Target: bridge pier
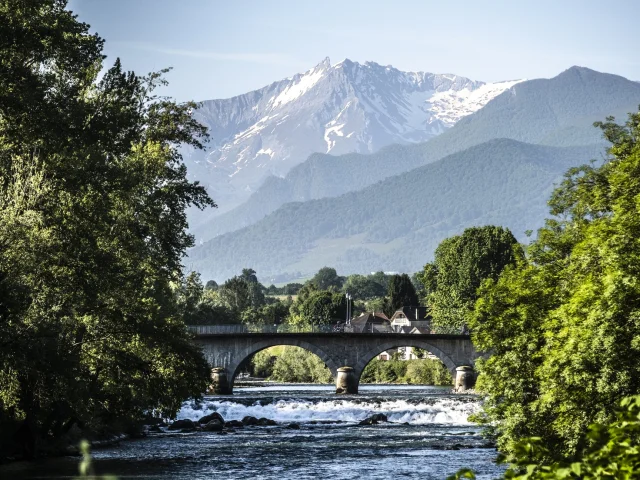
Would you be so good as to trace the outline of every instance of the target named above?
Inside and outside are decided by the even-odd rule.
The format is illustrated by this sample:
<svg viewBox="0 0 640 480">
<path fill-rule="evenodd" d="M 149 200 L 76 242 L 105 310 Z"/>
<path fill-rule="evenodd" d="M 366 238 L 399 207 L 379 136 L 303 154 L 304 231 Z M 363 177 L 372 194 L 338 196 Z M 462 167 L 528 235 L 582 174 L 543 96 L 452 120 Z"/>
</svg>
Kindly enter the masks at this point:
<svg viewBox="0 0 640 480">
<path fill-rule="evenodd" d="M 359 379 L 356 374 L 353 368 L 348 366 L 337 368 L 336 383 L 336 394 L 358 394 L 358 389 Z"/>
<path fill-rule="evenodd" d="M 472 389 L 475 385 L 475 372 L 471 366 L 460 366 L 456 368 L 456 371 L 454 389 L 457 393 L 466 391 Z"/>
<path fill-rule="evenodd" d="M 228 379 L 227 373 L 225 368 L 217 367 L 212 369 L 211 376 L 211 392 L 215 394 L 222 395 L 228 395 L 232 394 L 232 386 Z"/>
</svg>

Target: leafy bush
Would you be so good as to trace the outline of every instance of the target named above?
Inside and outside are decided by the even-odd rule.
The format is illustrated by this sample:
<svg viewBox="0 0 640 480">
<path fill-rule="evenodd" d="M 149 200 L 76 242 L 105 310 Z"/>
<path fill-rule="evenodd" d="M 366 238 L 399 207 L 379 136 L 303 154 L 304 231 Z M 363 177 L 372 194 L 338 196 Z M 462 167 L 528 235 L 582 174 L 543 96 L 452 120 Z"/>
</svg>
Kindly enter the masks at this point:
<svg viewBox="0 0 640 480">
<path fill-rule="evenodd" d="M 640 470 L 640 396 L 633 396 L 622 399 L 621 410 L 617 413 L 616 420 L 607 425 L 592 424 L 586 436 L 582 438 L 582 443 L 588 445 L 575 461 L 546 464 L 546 459 L 551 457 L 547 447 L 540 437 L 527 439 L 517 443 L 512 456 L 499 458 L 500 463 L 510 463 L 511 467 L 505 473 L 503 478 L 511 480 L 546 480 L 579 479 L 583 480 L 612 479 L 626 480 L 638 478 Z M 475 479 L 474 472 L 464 468 L 446 480 L 457 480 L 462 478 Z"/>
<path fill-rule="evenodd" d="M 331 372 L 321 360 L 318 356 L 299 347 L 289 346 L 284 346 L 279 355 L 275 355 L 275 361 L 273 360 L 274 354 L 273 350 L 267 349 L 257 353 L 252 360 L 253 370 L 255 375 L 271 380 L 283 382 L 320 383 L 331 383 L 332 379 Z"/>
<path fill-rule="evenodd" d="M 440 361 L 431 359 L 409 360 L 393 360 L 385 361 L 376 358 L 369 363 L 364 370 L 360 380 L 361 383 L 400 383 L 434 385 L 452 385 L 452 380 L 451 374 L 447 369 Z"/>
</svg>

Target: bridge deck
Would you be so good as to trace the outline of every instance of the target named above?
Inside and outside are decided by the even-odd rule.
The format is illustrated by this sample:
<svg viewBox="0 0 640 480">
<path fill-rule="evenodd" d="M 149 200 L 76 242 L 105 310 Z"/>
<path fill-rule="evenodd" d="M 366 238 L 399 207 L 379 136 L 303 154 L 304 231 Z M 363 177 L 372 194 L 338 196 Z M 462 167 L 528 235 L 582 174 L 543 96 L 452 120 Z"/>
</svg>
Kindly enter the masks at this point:
<svg viewBox="0 0 640 480">
<path fill-rule="evenodd" d="M 328 332 L 240 332 L 236 333 L 194 333 L 194 337 L 203 339 L 210 338 L 221 338 L 225 337 L 234 338 L 272 338 L 276 337 L 295 338 L 303 338 L 307 337 L 320 338 L 345 338 L 364 337 L 372 339 L 408 339 L 453 340 L 470 340 L 470 335 L 456 334 L 418 334 L 370 332 L 362 333 Z"/>
</svg>

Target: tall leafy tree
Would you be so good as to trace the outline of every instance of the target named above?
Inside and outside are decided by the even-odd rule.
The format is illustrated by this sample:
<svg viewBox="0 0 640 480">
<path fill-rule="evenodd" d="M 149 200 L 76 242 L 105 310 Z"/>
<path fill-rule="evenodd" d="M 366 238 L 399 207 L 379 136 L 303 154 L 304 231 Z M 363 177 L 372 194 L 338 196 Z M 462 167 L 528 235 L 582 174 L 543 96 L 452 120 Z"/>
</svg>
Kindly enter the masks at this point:
<svg viewBox="0 0 640 480">
<path fill-rule="evenodd" d="M 24 453 L 32 455 L 36 437 L 56 438 L 75 422 L 100 428 L 116 423 L 137 421 L 150 412 L 172 417 L 185 399 L 204 391 L 208 376 L 207 364 L 187 333 L 172 287 L 181 281 L 181 259 L 194 240 L 186 231 L 186 206 L 213 206 L 204 188 L 186 179 L 186 170 L 176 146 L 183 143 L 199 149 L 206 130 L 191 117 L 192 103 L 178 104 L 154 94 L 155 87 L 164 83 L 159 73 L 144 78 L 123 70 L 119 60 L 98 79 L 102 66 L 102 40 L 68 11 L 64 0 L 1 0 L 0 5 L 0 225 L 0 421 L 0 435 L 11 434 L 19 421 L 30 440 L 23 442 Z"/>
<path fill-rule="evenodd" d="M 238 317 L 243 311 L 251 306 L 251 294 L 248 283 L 241 277 L 236 276 L 226 281 L 218 291 L 220 297 L 225 304 L 234 311 Z"/>
<path fill-rule="evenodd" d="M 484 421 L 493 426 L 501 449 L 508 454 L 517 454 L 518 439 L 538 436 L 547 447 L 547 457 L 566 459 L 578 455 L 585 445 L 583 434 L 591 423 L 605 424 L 614 419 L 614 407 L 623 397 L 640 391 L 640 232 L 640 113 L 631 115 L 626 125 L 617 125 L 612 118 L 598 125 L 612 144 L 609 158 L 602 166 L 587 165 L 569 170 L 549 202 L 554 218 L 547 221 L 528 250 L 528 259 L 508 268 L 498 280 L 489 280 L 483 285 L 471 324 L 476 346 L 493 354 L 480 367 L 479 387 L 487 393 Z"/>
<path fill-rule="evenodd" d="M 330 267 L 324 267 L 320 269 L 310 281 L 310 283 L 314 284 L 317 289 L 321 290 L 325 290 L 332 289 L 335 291 L 340 290 L 344 282 L 344 277 L 338 276 L 336 270 Z"/>
<path fill-rule="evenodd" d="M 462 235 L 451 237 L 442 241 L 436 250 L 434 263 L 427 263 L 419 277 L 427 295 L 425 299 L 430 308 L 433 324 L 441 331 L 459 332 L 467 322 L 477 298 L 477 290 L 485 278 L 497 279 L 505 266 L 513 264 L 524 255 L 523 250 L 511 232 L 506 228 L 495 226 L 466 228 Z"/>
<path fill-rule="evenodd" d="M 420 303 L 414 286 L 410 277 L 406 274 L 392 276 L 389 283 L 387 296 L 389 300 L 390 313 L 391 313 L 405 306 L 416 306 Z"/>
<path fill-rule="evenodd" d="M 301 326 L 318 325 L 328 325 L 344 320 L 346 316 L 346 299 L 344 294 L 325 290 L 318 290 L 311 283 L 300 290 L 298 298 L 290 307 L 290 322 Z"/>
</svg>

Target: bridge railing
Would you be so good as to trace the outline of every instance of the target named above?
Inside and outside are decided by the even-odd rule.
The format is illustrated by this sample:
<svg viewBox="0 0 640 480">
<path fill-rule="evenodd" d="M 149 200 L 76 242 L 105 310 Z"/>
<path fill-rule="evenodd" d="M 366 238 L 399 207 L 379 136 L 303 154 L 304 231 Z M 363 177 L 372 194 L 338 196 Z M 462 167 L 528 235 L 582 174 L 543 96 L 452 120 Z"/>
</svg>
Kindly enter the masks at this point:
<svg viewBox="0 0 640 480">
<path fill-rule="evenodd" d="M 220 334 L 261 333 L 352 333 L 356 334 L 387 333 L 396 333 L 390 326 L 378 325 L 368 325 L 363 331 L 358 327 L 343 324 L 327 325 L 291 325 L 287 324 L 275 325 L 233 324 L 229 325 L 192 325 L 186 326 L 191 333 L 198 335 Z"/>
</svg>

